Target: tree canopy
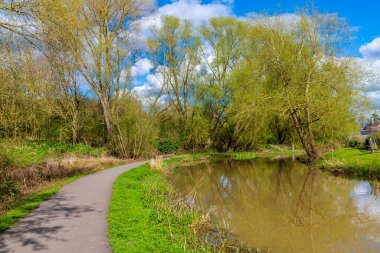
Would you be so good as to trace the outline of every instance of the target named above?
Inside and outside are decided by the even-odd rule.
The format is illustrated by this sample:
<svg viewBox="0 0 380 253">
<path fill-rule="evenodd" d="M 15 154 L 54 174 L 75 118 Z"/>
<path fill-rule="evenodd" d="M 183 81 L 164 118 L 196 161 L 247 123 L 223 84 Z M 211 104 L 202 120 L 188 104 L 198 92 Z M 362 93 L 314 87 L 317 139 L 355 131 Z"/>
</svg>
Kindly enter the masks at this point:
<svg viewBox="0 0 380 253">
<path fill-rule="evenodd" d="M 360 88 L 362 75 L 352 59 L 339 56 L 351 28 L 336 15 L 325 15 L 314 12 L 300 12 L 292 21 L 276 16 L 262 16 L 241 21 L 230 17 L 216 17 L 199 25 L 173 16 L 163 16 L 159 24 L 146 34 L 139 31 L 142 21 L 155 9 L 148 0 L 80 0 L 27 0 L 18 2 L 6 1 L 0 2 L 0 14 L 7 17 L 8 22 L 0 23 L 0 62 L 0 137 L 46 139 L 85 143 L 91 145 L 107 145 L 115 154 L 125 157 L 150 156 L 160 152 L 211 150 L 251 150 L 267 144 L 298 145 L 305 149 L 310 161 L 321 158 L 321 147 L 328 144 L 344 142 L 348 136 L 358 130 L 357 117 L 367 103 Z M 139 95 L 134 90 L 133 67 L 143 56 L 153 67 L 150 74 L 158 80 L 151 101 Z M 28 24 L 14 20 L 28 20 Z"/>
</svg>

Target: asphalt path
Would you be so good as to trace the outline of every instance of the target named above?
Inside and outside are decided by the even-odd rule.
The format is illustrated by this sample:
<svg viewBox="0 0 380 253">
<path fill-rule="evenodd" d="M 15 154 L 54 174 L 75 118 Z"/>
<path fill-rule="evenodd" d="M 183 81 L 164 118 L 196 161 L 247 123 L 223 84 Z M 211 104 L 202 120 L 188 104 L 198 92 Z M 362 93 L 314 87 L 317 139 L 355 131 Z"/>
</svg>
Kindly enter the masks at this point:
<svg viewBox="0 0 380 253">
<path fill-rule="evenodd" d="M 44 252 L 65 253 L 107 253 L 112 252 L 108 240 L 108 232 L 107 215 L 114 182 L 119 175 L 146 162 L 137 162 L 106 170 L 86 176 L 65 186 L 55 195 L 44 202 L 29 215 L 17 223 L 11 228 L 0 235 L 0 253 Z"/>
</svg>

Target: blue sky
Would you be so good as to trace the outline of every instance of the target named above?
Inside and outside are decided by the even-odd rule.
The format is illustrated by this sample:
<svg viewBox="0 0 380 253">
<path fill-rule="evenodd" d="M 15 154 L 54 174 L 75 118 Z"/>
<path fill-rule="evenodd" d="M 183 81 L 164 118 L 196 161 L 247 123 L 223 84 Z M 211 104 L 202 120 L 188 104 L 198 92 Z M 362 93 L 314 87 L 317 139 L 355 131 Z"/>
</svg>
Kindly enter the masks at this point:
<svg viewBox="0 0 380 253">
<path fill-rule="evenodd" d="M 251 13 L 275 15 L 281 15 L 286 14 L 291 18 L 298 8 L 304 8 L 313 5 L 319 12 L 324 13 L 337 14 L 340 18 L 345 18 L 347 23 L 354 28 L 354 40 L 350 42 L 340 56 L 347 57 L 352 57 L 368 71 L 373 73 L 361 84 L 368 88 L 366 95 L 372 99 L 376 108 L 380 111 L 380 21 L 379 17 L 380 7 L 380 0 L 280 0 L 274 1 L 268 0 L 252 0 L 248 1 L 242 0 L 157 0 L 157 10 L 142 22 L 143 30 L 160 23 L 160 17 L 164 15 L 173 15 L 183 19 L 189 19 L 195 24 L 199 24 L 204 21 L 216 16 L 230 16 L 239 18 L 244 17 Z M 149 59 L 141 59 L 133 68 L 132 72 L 135 80 L 134 89 L 139 95 L 143 96 L 153 92 L 161 87 L 160 77 L 152 73 L 153 67 Z"/>
<path fill-rule="evenodd" d="M 314 5 L 320 12 L 327 13 L 337 13 L 340 17 L 344 17 L 350 25 L 357 27 L 357 31 L 355 32 L 356 38 L 352 45 L 347 53 L 353 56 L 360 56 L 359 47 L 364 44 L 370 42 L 377 37 L 380 37 L 380 20 L 379 16 L 380 8 L 380 0 L 316 0 L 312 1 L 308 0 L 247 0 L 235 0 L 233 1 L 218 1 L 221 3 L 229 3 L 234 14 L 238 16 L 244 16 L 248 13 L 254 12 L 272 14 L 291 13 L 298 8 L 310 6 L 310 3 L 314 3 Z M 158 8 L 172 3 L 174 1 L 168 0 L 157 0 Z M 217 1 L 207 0 L 202 0 L 201 3 L 206 4 L 214 3 Z"/>
</svg>

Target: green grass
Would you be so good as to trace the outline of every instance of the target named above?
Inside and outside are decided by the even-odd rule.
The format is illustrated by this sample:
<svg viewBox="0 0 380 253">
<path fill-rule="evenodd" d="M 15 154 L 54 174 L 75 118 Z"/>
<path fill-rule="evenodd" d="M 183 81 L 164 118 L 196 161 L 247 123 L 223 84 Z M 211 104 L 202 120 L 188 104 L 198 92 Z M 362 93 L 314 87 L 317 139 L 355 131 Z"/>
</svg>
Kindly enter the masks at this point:
<svg viewBox="0 0 380 253">
<path fill-rule="evenodd" d="M 144 165 L 124 173 L 118 178 L 114 186 L 109 212 L 108 220 L 109 224 L 109 236 L 113 251 L 114 253 L 123 252 L 185 252 L 195 241 L 195 236 L 189 225 L 193 223 L 197 218 L 195 212 L 188 210 L 179 210 L 177 206 L 172 206 L 171 197 L 174 191 L 170 188 L 166 179 L 162 176 L 160 171 L 150 169 L 149 165 Z"/>
<path fill-rule="evenodd" d="M 325 160 L 320 163 L 322 168 L 336 174 L 344 174 L 356 176 L 380 177 L 380 153 L 373 153 L 363 150 L 352 148 L 344 148 L 331 152 L 325 154 Z"/>
<path fill-rule="evenodd" d="M 4 141 L 0 143 L 0 155 L 7 160 L 6 162 L 8 166 L 25 167 L 33 165 L 42 163 L 51 158 L 54 158 L 69 154 L 77 155 L 78 157 L 83 156 L 88 156 L 99 157 L 107 151 L 103 148 L 96 148 L 88 146 L 81 144 L 73 145 L 60 142 L 46 141 L 22 141 L 18 142 L 14 141 Z"/>
<path fill-rule="evenodd" d="M 263 157 L 272 158 L 280 156 L 286 156 L 301 155 L 305 153 L 304 150 L 298 150 L 276 149 L 272 148 L 270 149 L 266 149 L 262 151 L 244 152 L 237 152 L 215 153 L 199 153 L 182 155 L 181 157 L 185 159 L 190 159 L 194 160 L 199 159 L 223 159 L 244 160 L 249 160 L 253 159 L 257 157 Z"/>
</svg>

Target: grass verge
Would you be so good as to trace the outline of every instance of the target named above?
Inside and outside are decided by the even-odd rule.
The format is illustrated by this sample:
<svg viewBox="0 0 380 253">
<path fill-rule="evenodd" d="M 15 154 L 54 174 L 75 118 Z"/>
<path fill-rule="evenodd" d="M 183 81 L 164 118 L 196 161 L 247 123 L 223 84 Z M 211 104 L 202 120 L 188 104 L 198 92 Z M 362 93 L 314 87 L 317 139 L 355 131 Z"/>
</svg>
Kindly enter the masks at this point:
<svg viewBox="0 0 380 253">
<path fill-rule="evenodd" d="M 181 159 L 187 159 L 187 161 L 193 160 L 194 161 L 201 159 L 223 159 L 244 160 L 249 160 L 253 159 L 257 157 L 262 157 L 271 158 L 282 157 L 297 156 L 305 154 L 304 150 L 297 150 L 283 149 L 279 148 L 275 149 L 271 149 L 264 149 L 260 151 L 244 152 L 236 152 L 214 153 L 199 153 L 183 155 L 182 154 Z"/>
<path fill-rule="evenodd" d="M 343 148 L 335 151 L 326 153 L 325 155 L 325 159 L 319 163 L 322 169 L 327 171 L 335 175 L 341 175 L 362 177 L 373 178 L 380 178 L 380 153 L 372 153 L 366 150 L 362 150 L 353 148 Z"/>
<path fill-rule="evenodd" d="M 118 178 L 115 183 L 110 206 L 108 219 L 109 225 L 109 235 L 112 248 L 114 253 L 121 252 L 182 252 L 195 243 L 195 235 L 191 230 L 190 226 L 197 218 L 196 214 L 191 210 L 183 208 L 179 205 L 175 206 L 167 205 L 173 195 L 173 190 L 168 183 L 159 170 L 152 170 L 148 164 L 146 164 L 125 173 Z"/>
</svg>

